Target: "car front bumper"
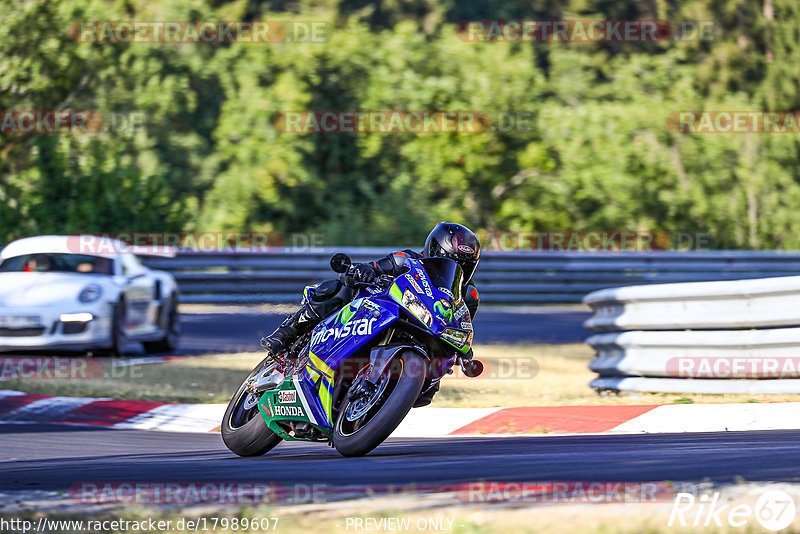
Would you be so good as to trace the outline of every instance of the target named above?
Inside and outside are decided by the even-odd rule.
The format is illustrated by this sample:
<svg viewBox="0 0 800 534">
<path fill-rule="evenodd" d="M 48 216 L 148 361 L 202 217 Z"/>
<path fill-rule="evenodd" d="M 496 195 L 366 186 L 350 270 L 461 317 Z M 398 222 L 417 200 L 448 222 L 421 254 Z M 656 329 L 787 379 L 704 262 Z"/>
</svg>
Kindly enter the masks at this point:
<svg viewBox="0 0 800 534">
<path fill-rule="evenodd" d="M 0 320 L 0 351 L 47 349 L 77 350 L 109 347 L 111 343 L 111 318 L 96 308 L 87 305 L 87 309 L 79 309 L 63 311 L 56 311 L 51 308 L 0 308 L 0 317 L 27 318 L 24 322 L 18 319 Z M 81 314 L 91 313 L 91 320 L 78 320 Z M 71 314 L 67 321 L 62 321 L 61 316 Z M 27 321 L 31 324 L 21 324 Z M 38 318 L 34 323 L 33 317 Z"/>
</svg>

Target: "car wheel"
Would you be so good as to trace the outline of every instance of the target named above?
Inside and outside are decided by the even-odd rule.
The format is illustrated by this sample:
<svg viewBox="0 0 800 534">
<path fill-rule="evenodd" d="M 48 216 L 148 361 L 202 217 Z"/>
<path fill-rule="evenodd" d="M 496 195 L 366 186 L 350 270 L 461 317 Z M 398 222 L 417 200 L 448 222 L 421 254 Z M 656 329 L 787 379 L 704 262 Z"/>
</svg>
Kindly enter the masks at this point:
<svg viewBox="0 0 800 534">
<path fill-rule="evenodd" d="M 124 300 L 120 299 L 121 300 L 115 304 L 112 318 L 111 337 L 111 345 L 107 353 L 112 356 L 124 356 L 127 342 L 127 338 L 124 331 L 126 308 Z"/>
<path fill-rule="evenodd" d="M 176 350 L 178 346 L 181 333 L 180 322 L 178 312 L 178 305 L 177 298 L 174 294 L 170 299 L 164 314 L 166 318 L 166 322 L 164 326 L 165 334 L 162 338 L 154 341 L 142 342 L 143 346 L 146 352 L 151 354 L 156 353 L 172 352 Z"/>
</svg>

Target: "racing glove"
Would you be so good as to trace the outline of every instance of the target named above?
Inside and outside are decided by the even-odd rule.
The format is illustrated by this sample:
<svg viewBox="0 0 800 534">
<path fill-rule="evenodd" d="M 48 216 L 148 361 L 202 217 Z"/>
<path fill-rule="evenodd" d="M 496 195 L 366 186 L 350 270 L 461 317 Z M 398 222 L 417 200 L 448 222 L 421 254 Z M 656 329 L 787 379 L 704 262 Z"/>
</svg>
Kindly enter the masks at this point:
<svg viewBox="0 0 800 534">
<path fill-rule="evenodd" d="M 347 274 L 347 285 L 352 285 L 358 283 L 370 283 L 376 278 L 377 274 L 375 270 L 371 265 L 363 263 L 358 264 L 354 264 Z"/>
</svg>

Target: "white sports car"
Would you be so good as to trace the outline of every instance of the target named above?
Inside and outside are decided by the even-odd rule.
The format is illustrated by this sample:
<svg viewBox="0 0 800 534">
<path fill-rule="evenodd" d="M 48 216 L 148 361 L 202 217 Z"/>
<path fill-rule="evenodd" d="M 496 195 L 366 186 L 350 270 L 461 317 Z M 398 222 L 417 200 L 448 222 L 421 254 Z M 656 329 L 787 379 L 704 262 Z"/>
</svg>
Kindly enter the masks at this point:
<svg viewBox="0 0 800 534">
<path fill-rule="evenodd" d="M 0 350 L 66 349 L 73 350 L 95 350 L 120 355 L 128 341 L 142 342 L 147 352 L 166 352 L 176 349 L 180 332 L 177 309 L 178 289 L 173 275 L 163 271 L 152 270 L 142 265 L 129 246 L 119 241 L 91 236 L 41 236 L 14 241 L 0 251 Z"/>
</svg>

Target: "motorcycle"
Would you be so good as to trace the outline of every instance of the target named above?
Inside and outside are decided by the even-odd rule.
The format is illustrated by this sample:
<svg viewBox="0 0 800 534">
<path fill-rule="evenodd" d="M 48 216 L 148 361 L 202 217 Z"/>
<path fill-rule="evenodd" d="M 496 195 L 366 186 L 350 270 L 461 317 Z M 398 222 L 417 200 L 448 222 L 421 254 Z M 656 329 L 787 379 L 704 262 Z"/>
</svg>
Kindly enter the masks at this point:
<svg viewBox="0 0 800 534">
<path fill-rule="evenodd" d="M 463 273 L 458 263 L 446 258 L 405 259 L 406 273 L 395 278 L 385 275 L 369 283 L 352 283 L 352 262 L 348 256 L 340 253 L 331 258 L 331 268 L 357 292 L 352 301 L 324 320 L 277 358 L 266 357 L 247 377 L 232 398 L 225 412 L 221 427 L 223 441 L 230 450 L 241 457 L 263 455 L 282 441 L 326 442 L 344 456 L 359 456 L 367 454 L 387 439 L 421 398 L 436 391 L 440 380 L 459 365 L 466 376 L 473 377 L 481 375 L 483 363 L 472 358 L 473 329 L 469 312 L 461 294 Z"/>
</svg>

